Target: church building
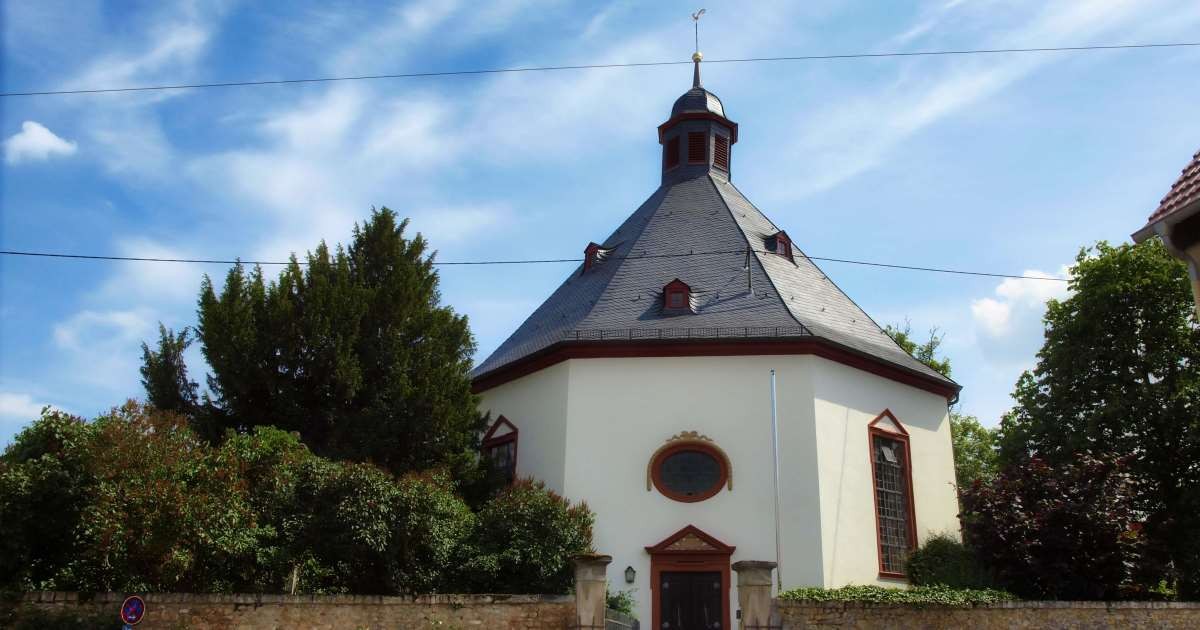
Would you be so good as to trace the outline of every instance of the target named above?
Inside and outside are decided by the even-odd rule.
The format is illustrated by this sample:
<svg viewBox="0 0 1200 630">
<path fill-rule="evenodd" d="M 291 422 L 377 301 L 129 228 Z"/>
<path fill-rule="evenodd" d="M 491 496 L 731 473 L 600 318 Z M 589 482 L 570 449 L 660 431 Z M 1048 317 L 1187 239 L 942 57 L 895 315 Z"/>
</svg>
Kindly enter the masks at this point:
<svg viewBox="0 0 1200 630">
<path fill-rule="evenodd" d="M 614 557 L 609 569 L 610 591 L 633 590 L 640 622 L 647 628 L 735 628 L 737 595 L 730 568 L 738 560 L 777 561 L 780 586 L 905 585 L 907 553 L 932 533 L 959 531 L 948 409 L 960 386 L 908 355 L 804 253 L 790 234 L 755 207 L 732 182 L 739 125 L 729 118 L 720 99 L 701 85 L 699 53 L 695 54 L 693 86 L 677 99 L 656 134 L 662 153 L 661 185 L 607 238 L 586 244 L 583 263 L 473 373 L 474 387 L 494 421 L 483 448 L 515 476 L 536 478 L 572 501 L 585 501 L 595 514 L 594 550 Z M 780 500 L 776 509 L 776 443 Z"/>
</svg>

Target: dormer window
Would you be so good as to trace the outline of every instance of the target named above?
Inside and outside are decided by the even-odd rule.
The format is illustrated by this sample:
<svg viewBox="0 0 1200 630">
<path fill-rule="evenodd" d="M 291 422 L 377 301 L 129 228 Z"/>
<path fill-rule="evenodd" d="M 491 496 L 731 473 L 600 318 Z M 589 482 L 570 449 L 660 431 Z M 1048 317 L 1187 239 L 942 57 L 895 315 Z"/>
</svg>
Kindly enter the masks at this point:
<svg viewBox="0 0 1200 630">
<path fill-rule="evenodd" d="M 586 273 L 603 262 L 611 252 L 613 248 L 606 248 L 590 241 L 584 252 L 584 261 L 583 272 Z"/>
<path fill-rule="evenodd" d="M 687 133 L 688 147 L 688 162 L 692 164 L 698 163 L 702 164 L 707 162 L 707 134 L 694 132 Z"/>
<path fill-rule="evenodd" d="M 680 148 L 681 136 L 672 136 L 664 141 L 664 169 L 670 169 L 679 166 L 681 157 Z"/>
<path fill-rule="evenodd" d="M 690 286 L 678 279 L 676 279 L 664 286 L 663 293 L 663 305 L 664 311 L 678 313 L 687 312 L 691 312 Z"/>
<path fill-rule="evenodd" d="M 729 138 L 718 134 L 714 138 L 714 165 L 729 172 L 730 155 L 729 148 Z"/>
<path fill-rule="evenodd" d="M 775 234 L 765 239 L 766 250 L 787 258 L 789 261 L 794 262 L 792 250 L 793 249 L 792 242 L 784 231 L 780 231 Z"/>
</svg>

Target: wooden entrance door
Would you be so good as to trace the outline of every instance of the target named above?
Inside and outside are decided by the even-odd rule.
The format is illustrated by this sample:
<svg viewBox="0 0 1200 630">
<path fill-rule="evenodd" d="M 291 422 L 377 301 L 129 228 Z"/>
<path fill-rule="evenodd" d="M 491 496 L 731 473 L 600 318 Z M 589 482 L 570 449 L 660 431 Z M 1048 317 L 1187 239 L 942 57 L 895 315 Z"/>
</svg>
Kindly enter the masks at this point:
<svg viewBox="0 0 1200 630">
<path fill-rule="evenodd" d="M 723 630 L 722 598 L 724 594 L 721 573 L 716 571 L 689 572 L 681 571 L 662 571 L 660 575 L 659 591 L 661 600 L 661 617 L 659 628 L 667 630 Z"/>
<path fill-rule="evenodd" d="M 657 544 L 645 548 L 651 557 L 652 620 L 647 630 L 727 630 L 731 629 L 730 600 L 730 558 L 736 549 L 689 524 Z"/>
</svg>

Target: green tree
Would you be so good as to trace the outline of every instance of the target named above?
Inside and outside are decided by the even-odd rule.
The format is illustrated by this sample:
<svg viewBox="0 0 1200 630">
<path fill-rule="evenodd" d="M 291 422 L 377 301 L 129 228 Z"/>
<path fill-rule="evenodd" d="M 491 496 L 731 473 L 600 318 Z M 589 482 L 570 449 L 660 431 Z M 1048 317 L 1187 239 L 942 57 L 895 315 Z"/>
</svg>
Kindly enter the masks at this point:
<svg viewBox="0 0 1200 630">
<path fill-rule="evenodd" d="M 957 485 L 961 488 L 969 486 L 978 479 L 987 479 L 995 474 L 997 466 L 995 431 L 984 427 L 975 416 L 963 414 L 952 406 L 949 413 Z M 885 330 L 901 348 L 920 361 L 949 378 L 951 373 L 951 363 L 949 357 L 938 358 L 937 353 L 943 341 L 936 328 L 929 330 L 929 339 L 919 345 L 913 338 L 910 324 L 906 322 L 903 326 L 887 325 Z"/>
<path fill-rule="evenodd" d="M 355 230 L 349 249 L 330 249 L 323 244 L 307 255 L 305 266 L 293 257 L 274 282 L 267 283 L 258 267 L 248 273 L 240 263 L 230 270 L 219 293 L 209 278 L 203 280 L 199 302 L 199 340 L 212 371 L 208 384 L 219 425 L 239 430 L 263 424 L 297 432 L 316 453 L 332 457 L 373 462 L 397 474 L 448 465 L 456 469 L 470 468 L 485 419 L 479 414 L 468 376 L 475 347 L 466 319 L 440 303 L 437 274 L 423 237 L 405 238 L 406 223 L 385 207 Z"/>
<path fill-rule="evenodd" d="M 999 459 L 1006 470 L 1022 467 L 1035 458 L 1054 466 L 1072 462 L 1079 454 L 1115 457 L 1127 462 L 1131 472 L 1148 483 L 1138 498 L 1152 550 L 1169 560 L 1183 596 L 1200 597 L 1200 468 L 1196 454 L 1200 448 L 1200 335 L 1185 267 L 1156 239 L 1137 245 L 1110 245 L 1103 242 L 1080 252 L 1072 269 L 1069 298 L 1051 301 L 1047 306 L 1045 341 L 1034 369 L 1021 375 L 1015 390 L 1016 407 L 1001 421 Z"/>
<path fill-rule="evenodd" d="M 948 357 L 937 358 L 937 352 L 943 341 L 943 335 L 938 335 L 938 329 L 934 328 L 929 331 L 929 339 L 923 343 L 918 344 L 913 338 L 910 322 L 906 322 L 903 327 L 890 325 L 885 326 L 885 331 L 904 351 L 949 379 L 951 372 L 950 361 Z"/>
<path fill-rule="evenodd" d="M 192 416 L 196 412 L 198 404 L 197 383 L 190 380 L 183 354 L 194 341 L 191 331 L 188 327 L 176 333 L 159 323 L 159 338 L 156 349 L 151 349 L 147 343 L 142 343 L 143 364 L 140 369 L 142 385 L 146 392 L 148 402 L 156 408 L 188 416 Z"/>
<path fill-rule="evenodd" d="M 586 504 L 572 505 L 564 498 L 549 490 L 540 481 L 520 480 L 505 489 L 483 506 L 478 515 L 478 528 L 466 564 L 471 575 L 470 587 L 479 591 L 510 593 L 534 592 L 539 593 L 566 593 L 571 585 L 571 558 L 591 550 L 594 517 Z"/>
<path fill-rule="evenodd" d="M 963 537 L 995 575 L 1003 587 L 1024 597 L 1039 599 L 1102 599 L 1143 598 L 1158 579 L 1147 579 L 1141 570 L 1147 546 L 1137 506 L 1141 482 L 1122 459 L 1108 457 L 1099 459 L 1081 453 L 1070 461 L 1053 466 L 1039 458 L 1031 458 L 1020 466 L 1008 466 L 993 479 L 961 490 Z"/>
<path fill-rule="evenodd" d="M 94 495 L 96 481 L 86 456 L 86 450 L 94 435 L 94 428 L 80 418 L 46 408 L 39 419 L 21 431 L 0 457 L 0 590 L 53 590 L 68 578 L 67 567 L 82 549 L 76 531 L 90 497 Z"/>
<path fill-rule="evenodd" d="M 986 481 L 994 477 L 998 468 L 998 458 L 996 446 L 996 431 L 983 426 L 976 417 L 952 411 L 950 415 L 952 441 L 954 454 L 956 482 L 959 488 L 966 488 L 978 481 Z"/>
</svg>

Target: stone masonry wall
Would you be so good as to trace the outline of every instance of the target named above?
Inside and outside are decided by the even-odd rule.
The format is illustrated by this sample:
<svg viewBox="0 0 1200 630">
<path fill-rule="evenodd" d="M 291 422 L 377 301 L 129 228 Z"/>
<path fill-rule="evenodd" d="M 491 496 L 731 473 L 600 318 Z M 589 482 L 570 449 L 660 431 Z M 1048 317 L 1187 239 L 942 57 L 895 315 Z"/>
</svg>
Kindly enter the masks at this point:
<svg viewBox="0 0 1200 630">
<path fill-rule="evenodd" d="M 1200 603 L 1148 602 L 1013 602 L 966 608 L 931 607 L 925 608 L 851 602 L 809 603 L 779 602 L 777 607 L 783 622 L 783 630 L 898 628 L 921 630 L 968 628 L 972 630 L 1015 630 L 1051 628 L 1056 630 L 1151 629 L 1176 630 L 1200 628 Z"/>
<path fill-rule="evenodd" d="M 570 596 L 508 595 L 431 595 L 414 597 L 352 596 L 214 595 L 209 594 L 144 594 L 148 612 L 137 630 L 213 630 L 222 629 L 264 630 L 289 629 L 318 630 L 332 629 L 369 630 L 381 629 L 396 630 L 564 630 L 574 621 L 575 603 Z M 82 611 L 110 611 L 116 621 L 123 594 L 107 593 L 92 596 L 59 592 L 28 593 L 24 599 L 26 605 L 48 609 L 74 609 Z"/>
</svg>

